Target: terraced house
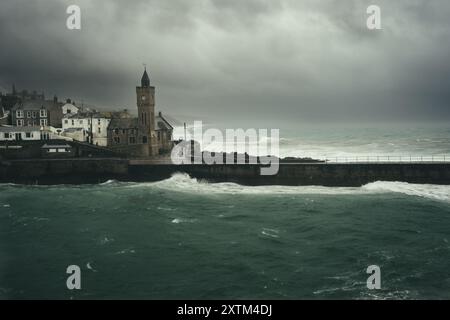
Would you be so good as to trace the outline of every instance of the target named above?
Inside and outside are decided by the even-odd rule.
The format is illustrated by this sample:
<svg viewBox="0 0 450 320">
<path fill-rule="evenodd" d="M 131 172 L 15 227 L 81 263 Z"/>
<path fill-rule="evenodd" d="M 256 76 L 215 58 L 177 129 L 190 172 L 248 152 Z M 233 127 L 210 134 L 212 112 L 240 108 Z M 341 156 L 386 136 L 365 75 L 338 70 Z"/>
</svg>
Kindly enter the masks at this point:
<svg viewBox="0 0 450 320">
<path fill-rule="evenodd" d="M 62 113 L 62 103 L 58 102 L 56 97 L 52 100 L 27 100 L 16 103 L 11 111 L 12 125 L 17 126 L 38 126 L 45 127 L 43 126 L 61 127 Z"/>
</svg>

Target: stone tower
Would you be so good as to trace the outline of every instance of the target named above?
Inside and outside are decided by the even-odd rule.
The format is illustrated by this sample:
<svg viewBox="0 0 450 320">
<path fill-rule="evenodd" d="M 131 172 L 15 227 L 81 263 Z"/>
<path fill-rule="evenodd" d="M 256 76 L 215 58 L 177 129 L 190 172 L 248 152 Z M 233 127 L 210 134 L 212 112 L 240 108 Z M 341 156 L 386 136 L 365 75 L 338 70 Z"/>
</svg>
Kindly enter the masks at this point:
<svg viewBox="0 0 450 320">
<path fill-rule="evenodd" d="M 155 128 L 155 87 L 151 86 L 149 77 L 145 68 L 141 81 L 141 86 L 136 87 L 136 91 L 138 114 L 139 138 L 139 143 L 148 145 L 148 156 L 158 155 L 158 148 L 156 139 Z"/>
</svg>

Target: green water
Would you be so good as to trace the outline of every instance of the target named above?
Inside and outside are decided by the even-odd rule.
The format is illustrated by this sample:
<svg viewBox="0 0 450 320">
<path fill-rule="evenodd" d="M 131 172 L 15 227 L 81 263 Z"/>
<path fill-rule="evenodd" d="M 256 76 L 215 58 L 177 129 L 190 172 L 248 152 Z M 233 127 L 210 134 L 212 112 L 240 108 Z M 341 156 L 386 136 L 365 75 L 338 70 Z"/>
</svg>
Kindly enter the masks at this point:
<svg viewBox="0 0 450 320">
<path fill-rule="evenodd" d="M 168 180 L 155 183 L 126 183 L 110 182 L 102 185 L 80 186 L 26 186 L 0 185 L 0 299 L 54 298 L 61 299 L 90 299 L 121 298 L 158 299 L 164 298 L 189 299 L 238 298 L 261 299 L 265 298 L 284 299 L 320 298 L 383 299 L 450 298 L 450 186 L 420 186 L 401 183 L 375 183 L 359 188 L 294 187 L 244 187 L 232 184 L 209 184 L 198 182 L 184 175 L 177 175 Z M 66 286 L 66 268 L 70 265 L 80 265 L 82 290 L 68 290 Z M 380 265 L 382 290 L 369 290 L 366 286 L 366 268 L 370 265 Z"/>
</svg>

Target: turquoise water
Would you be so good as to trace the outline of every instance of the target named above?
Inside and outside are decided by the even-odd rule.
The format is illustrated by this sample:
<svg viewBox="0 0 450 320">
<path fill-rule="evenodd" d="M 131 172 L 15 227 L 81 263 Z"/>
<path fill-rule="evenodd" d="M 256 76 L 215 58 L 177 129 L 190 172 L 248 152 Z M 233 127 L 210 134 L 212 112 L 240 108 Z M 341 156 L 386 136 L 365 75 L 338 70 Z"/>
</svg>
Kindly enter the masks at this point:
<svg viewBox="0 0 450 320">
<path fill-rule="evenodd" d="M 123 183 L 111 181 L 102 185 L 80 186 L 0 186 L 0 298 L 59 298 L 63 299 L 126 298 L 156 299 L 161 298 L 201 299 L 222 298 L 273 298 L 277 299 L 322 298 L 383 299 L 450 298 L 450 186 L 423 186 L 400 183 L 377 182 L 360 188 L 290 187 L 245 187 L 233 184 L 209 184 L 196 181 L 181 173 L 167 180 L 154 183 Z M 81 266 L 82 288 L 79 292 L 66 290 L 66 267 L 73 264 Z M 376 264 L 381 268 L 382 290 L 372 291 L 366 288 L 366 267 Z"/>
<path fill-rule="evenodd" d="M 450 186 L 416 185 L 398 182 L 375 182 L 359 188 L 297 187 L 278 186 L 246 187 L 229 183 L 209 184 L 178 174 L 167 180 L 153 183 L 125 183 L 113 181 L 98 185 L 70 186 L 38 186 L 0 185 L 0 299 L 56 298 L 65 299 L 138 298 L 143 299 L 211 299 L 215 298 L 282 299 L 405 299 L 450 298 Z M 428 128 L 323 129 L 315 128 L 283 131 L 280 149 L 285 155 L 320 156 L 326 155 L 399 154 L 435 155 L 450 153 L 450 130 L 445 126 Z M 71 291 L 66 288 L 66 267 L 77 264 L 81 269 L 81 291 Z M 377 264 L 381 269 L 381 290 L 369 290 L 366 286 L 366 267 Z"/>
</svg>

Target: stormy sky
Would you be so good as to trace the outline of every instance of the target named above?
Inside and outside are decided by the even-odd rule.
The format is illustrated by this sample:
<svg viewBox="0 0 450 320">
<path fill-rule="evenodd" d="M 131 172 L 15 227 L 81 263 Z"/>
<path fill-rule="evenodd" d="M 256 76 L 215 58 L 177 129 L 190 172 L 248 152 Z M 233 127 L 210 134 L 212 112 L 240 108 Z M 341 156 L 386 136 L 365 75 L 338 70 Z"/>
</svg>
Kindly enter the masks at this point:
<svg viewBox="0 0 450 320">
<path fill-rule="evenodd" d="M 146 62 L 152 84 L 157 88 L 157 109 L 181 119 L 219 119 L 231 121 L 272 122 L 304 122 L 427 121 L 450 121 L 450 2 L 446 0 L 368 0 L 141 0 L 135 1 L 107 0 L 35 0 L 1 0 L 0 8 L 0 91 L 9 91 L 13 82 L 20 89 L 36 89 L 51 97 L 54 93 L 61 99 L 70 98 L 103 108 L 135 110 L 135 90 Z M 381 7 L 382 30 L 368 30 L 366 26 L 366 9 L 371 3 Z M 81 30 L 67 30 L 66 25 L 66 7 L 72 3 L 81 7 Z"/>
</svg>

